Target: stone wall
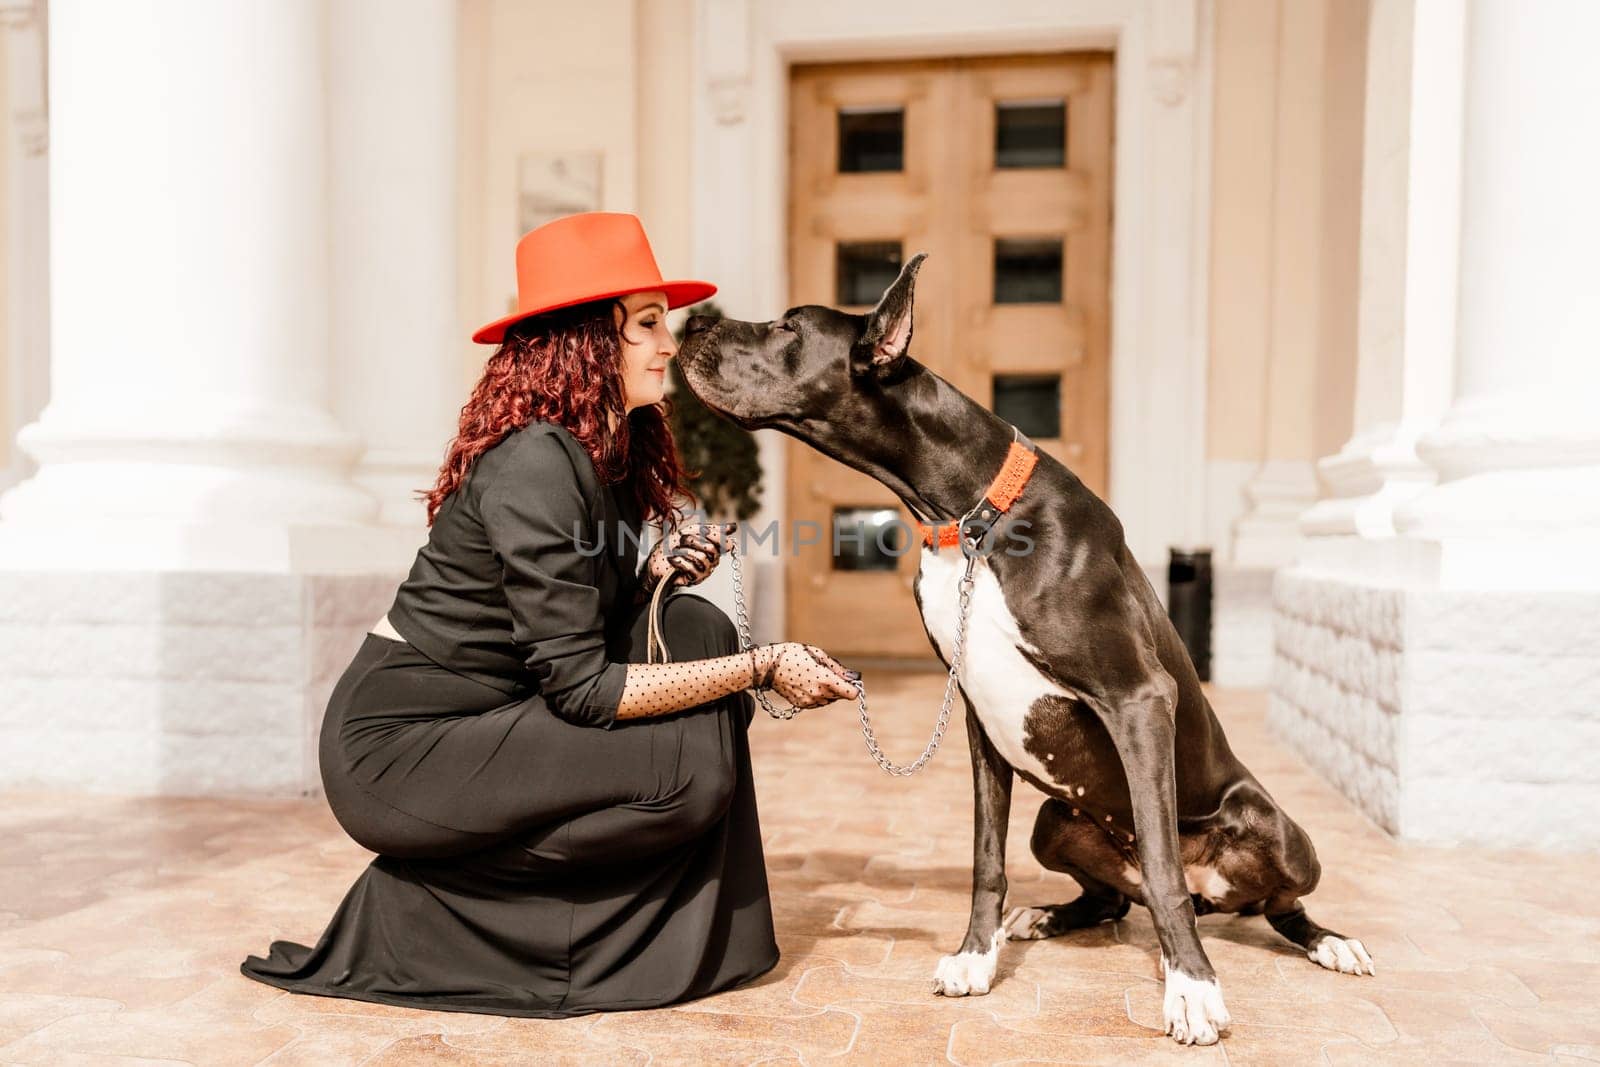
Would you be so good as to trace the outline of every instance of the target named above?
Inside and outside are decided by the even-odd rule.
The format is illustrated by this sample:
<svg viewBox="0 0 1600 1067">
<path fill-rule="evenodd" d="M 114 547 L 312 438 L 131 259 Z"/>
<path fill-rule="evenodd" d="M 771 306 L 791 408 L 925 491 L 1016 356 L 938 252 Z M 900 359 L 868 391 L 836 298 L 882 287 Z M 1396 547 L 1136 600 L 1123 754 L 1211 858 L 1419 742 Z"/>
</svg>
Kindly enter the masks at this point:
<svg viewBox="0 0 1600 1067">
<path fill-rule="evenodd" d="M 1280 572 L 1275 582 L 1276 652 L 1270 719 L 1272 727 L 1381 826 L 1410 840 L 1541 848 L 1600 848 L 1600 701 L 1600 653 L 1591 636 L 1600 630 L 1600 598 L 1584 593 L 1412 589 L 1366 585 L 1298 567 Z"/>
<path fill-rule="evenodd" d="M 316 747 L 322 715 L 334 685 L 370 627 L 390 606 L 401 575 L 302 575 L 207 572 L 81 573 L 0 571 L 0 772 L 2 788 L 74 788 L 104 793 L 309 796 L 321 793 Z"/>
</svg>

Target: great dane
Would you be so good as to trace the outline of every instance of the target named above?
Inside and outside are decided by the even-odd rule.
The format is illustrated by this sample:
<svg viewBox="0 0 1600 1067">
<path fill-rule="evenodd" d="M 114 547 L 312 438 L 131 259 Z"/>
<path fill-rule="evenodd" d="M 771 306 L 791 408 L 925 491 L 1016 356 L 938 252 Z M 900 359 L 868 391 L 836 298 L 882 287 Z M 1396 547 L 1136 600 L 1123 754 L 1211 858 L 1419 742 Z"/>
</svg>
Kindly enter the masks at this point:
<svg viewBox="0 0 1600 1067">
<path fill-rule="evenodd" d="M 1190 659 L 1110 508 L 1057 460 L 1040 452 L 1018 466 L 1024 440 L 1012 427 L 911 357 L 914 283 L 925 256 L 911 258 L 871 314 L 857 315 L 822 306 L 795 307 L 770 323 L 691 317 L 678 358 L 687 386 L 709 406 L 744 428 L 774 427 L 888 486 L 924 524 L 977 517 L 970 536 L 989 526 L 985 545 L 925 543 L 914 592 L 929 640 L 948 668 L 953 650 L 960 578 L 973 557 L 967 645 L 960 673 L 976 793 L 972 908 L 965 942 L 937 965 L 933 992 L 954 997 L 989 992 L 1003 940 L 1045 938 L 1123 917 L 1133 901 L 1148 908 L 1159 940 L 1167 1032 L 1180 1043 L 1212 1044 L 1230 1023 L 1216 976 L 1197 933 L 1196 915 L 1213 912 L 1260 915 L 1322 967 L 1353 974 L 1375 973 L 1364 944 L 1316 924 L 1299 901 L 1317 886 L 1321 871 L 1312 844 L 1231 750 Z M 1032 833 L 1031 850 L 1043 867 L 1073 876 L 1083 893 L 1069 903 L 1004 910 L 1007 887 L 1004 856 L 1014 773 L 1046 794 Z M 994 505 L 998 471 L 1013 477 L 999 508 Z"/>
</svg>

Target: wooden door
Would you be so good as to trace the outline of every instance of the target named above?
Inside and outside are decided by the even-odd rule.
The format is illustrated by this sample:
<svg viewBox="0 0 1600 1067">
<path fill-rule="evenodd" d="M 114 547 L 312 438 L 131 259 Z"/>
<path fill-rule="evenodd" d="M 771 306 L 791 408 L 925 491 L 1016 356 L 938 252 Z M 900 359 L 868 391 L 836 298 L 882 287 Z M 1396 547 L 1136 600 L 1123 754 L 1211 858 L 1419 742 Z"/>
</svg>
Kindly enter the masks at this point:
<svg viewBox="0 0 1600 1067">
<path fill-rule="evenodd" d="M 1112 63 L 1106 52 L 1055 55 L 801 66 L 791 69 L 790 304 L 824 304 L 861 312 L 869 309 L 905 260 L 920 250 L 930 255 L 918 277 L 912 357 L 1010 420 L 1104 496 L 1107 470 Z M 786 555 L 787 635 L 842 655 L 922 658 L 931 654 L 910 591 L 919 555 L 891 539 L 893 517 L 912 530 L 914 520 L 886 487 L 797 442 L 790 442 L 787 505 L 792 530 L 813 531 L 820 540 Z"/>
</svg>

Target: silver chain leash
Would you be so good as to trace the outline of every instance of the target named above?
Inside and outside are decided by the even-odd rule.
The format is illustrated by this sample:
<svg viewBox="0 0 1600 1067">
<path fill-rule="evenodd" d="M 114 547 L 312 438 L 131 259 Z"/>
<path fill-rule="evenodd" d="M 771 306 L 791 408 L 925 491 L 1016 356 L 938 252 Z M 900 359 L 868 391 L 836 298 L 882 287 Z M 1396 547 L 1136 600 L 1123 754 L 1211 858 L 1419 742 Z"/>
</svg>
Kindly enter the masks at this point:
<svg viewBox="0 0 1600 1067">
<path fill-rule="evenodd" d="M 965 570 L 960 580 L 957 626 L 944 696 L 933 734 L 919 757 L 909 765 L 894 764 L 881 750 L 868 715 L 864 681 L 855 681 L 862 733 L 867 749 L 880 768 L 891 775 L 905 777 L 916 773 L 929 761 L 939 747 L 948 726 L 965 646 L 965 640 L 976 556 L 968 553 Z M 727 550 L 732 559 L 734 592 L 738 631 L 743 651 L 749 651 L 754 645 L 742 581 L 742 562 L 735 540 L 730 540 Z M 754 690 L 754 696 L 771 717 L 782 720 L 792 719 L 801 709 L 797 707 L 775 708 L 762 690 Z"/>
</svg>

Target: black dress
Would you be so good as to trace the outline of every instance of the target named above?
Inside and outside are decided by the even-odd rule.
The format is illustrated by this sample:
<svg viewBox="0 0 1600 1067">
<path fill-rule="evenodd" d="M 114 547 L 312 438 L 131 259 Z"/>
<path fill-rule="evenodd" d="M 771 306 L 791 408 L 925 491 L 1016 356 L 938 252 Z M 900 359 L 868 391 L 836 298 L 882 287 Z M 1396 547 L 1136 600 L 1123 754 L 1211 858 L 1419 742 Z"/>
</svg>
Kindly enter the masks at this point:
<svg viewBox="0 0 1600 1067">
<path fill-rule="evenodd" d="M 369 634 L 331 695 L 320 737 L 320 762 L 328 803 L 347 833 L 378 855 L 350 889 L 314 947 L 275 940 L 267 957 L 248 956 L 241 973 L 287 991 L 422 1008 L 544 1018 L 665 1005 L 737 986 L 771 969 L 777 959 L 747 739 L 754 703 L 744 692 L 677 714 L 617 723 L 614 714 L 624 663 L 645 661 L 645 608 L 635 607 L 637 540 L 615 537 L 618 526 L 640 532 L 629 490 L 598 487 L 586 455 L 565 430 L 533 423 L 481 455 L 464 485 L 446 500 L 389 617 L 406 642 Z M 663 601 L 663 632 L 674 660 L 706 658 L 738 650 L 735 629 L 720 608 L 681 591 Z M 611 547 L 593 553 L 600 527 Z"/>
</svg>

